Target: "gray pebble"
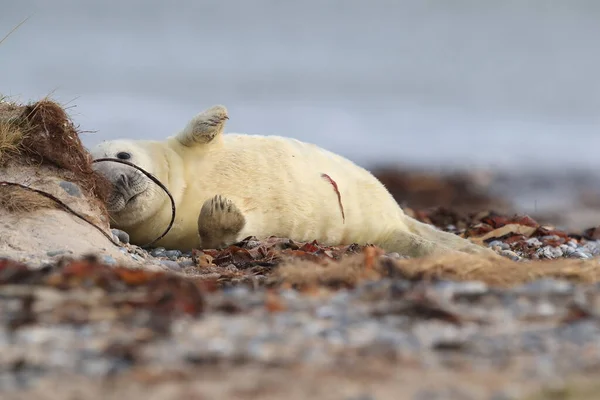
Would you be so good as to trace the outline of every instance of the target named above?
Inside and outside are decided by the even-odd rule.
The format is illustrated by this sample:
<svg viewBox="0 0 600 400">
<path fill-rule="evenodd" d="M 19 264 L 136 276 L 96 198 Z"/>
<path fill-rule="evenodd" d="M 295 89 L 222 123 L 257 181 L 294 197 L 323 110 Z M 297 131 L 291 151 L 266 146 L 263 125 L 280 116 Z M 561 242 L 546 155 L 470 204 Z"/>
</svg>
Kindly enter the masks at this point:
<svg viewBox="0 0 600 400">
<path fill-rule="evenodd" d="M 587 259 L 592 258 L 592 255 L 580 249 L 581 250 L 575 250 L 571 252 L 571 253 L 567 255 L 572 258 Z"/>
<path fill-rule="evenodd" d="M 71 182 L 67 181 L 61 181 L 58 185 L 66 191 L 69 195 L 77 197 L 82 197 L 82 193 L 80 188 L 75 184 Z"/>
<path fill-rule="evenodd" d="M 183 254 L 182 253 L 182 252 L 178 250 L 169 250 L 164 252 L 163 256 L 168 258 L 174 261 Z"/>
<path fill-rule="evenodd" d="M 526 241 L 527 245 L 533 247 L 540 247 L 542 246 L 542 242 L 536 238 L 531 238 L 527 240 Z"/>
<path fill-rule="evenodd" d="M 181 268 L 180 264 L 174 261 L 168 260 L 162 260 L 161 259 L 160 264 L 172 270 L 177 271 L 181 270 Z"/>
<path fill-rule="evenodd" d="M 449 298 L 456 296 L 467 295 L 482 295 L 488 292 L 488 286 L 484 282 L 476 281 L 455 282 L 453 281 L 442 281 L 434 285 L 435 290 L 440 290 Z"/>
<path fill-rule="evenodd" d="M 150 255 L 154 257 L 159 257 L 164 256 L 164 254 L 166 250 L 164 247 L 158 247 L 154 249 L 153 248 L 150 252 Z"/>
<path fill-rule="evenodd" d="M 180 261 L 179 264 L 181 268 L 186 268 L 195 266 L 195 264 L 193 260 L 187 259 L 186 260 Z"/>
<path fill-rule="evenodd" d="M 595 242 L 589 242 L 582 246 L 583 248 L 584 249 L 592 255 L 599 255 L 600 253 L 600 249 L 597 243 Z"/>
<path fill-rule="evenodd" d="M 108 255 L 104 255 L 102 258 L 102 262 L 109 265 L 113 265 L 117 264 L 117 262 L 112 256 Z"/>
<path fill-rule="evenodd" d="M 527 283 L 517 287 L 515 290 L 520 293 L 531 295 L 552 294 L 568 294 L 572 292 L 574 288 L 573 284 L 567 281 L 555 279 L 547 278 L 542 278 L 529 283 Z"/>
<path fill-rule="evenodd" d="M 505 257 L 509 258 L 514 261 L 518 261 L 522 258 L 519 255 L 512 251 L 508 250 L 501 250 L 499 254 Z"/>
<path fill-rule="evenodd" d="M 491 241 L 488 245 L 488 247 L 493 247 L 491 248 L 497 247 L 501 250 L 510 250 L 510 245 L 499 240 L 493 240 L 495 241 Z"/>
<path fill-rule="evenodd" d="M 541 237 L 542 242 L 543 241 L 550 240 L 560 240 L 560 237 L 556 235 L 548 235 Z"/>
<path fill-rule="evenodd" d="M 541 258 L 553 259 L 558 258 L 563 256 L 563 253 L 561 249 L 557 247 L 545 246 L 537 250 L 536 254 Z"/>
<path fill-rule="evenodd" d="M 129 243 L 130 239 L 129 234 L 124 231 L 117 229 L 111 229 L 111 231 L 113 234 L 118 240 L 119 241 L 123 243 Z"/>
<path fill-rule="evenodd" d="M 46 252 L 47 256 L 52 257 L 65 254 L 69 254 L 73 252 L 69 250 L 59 249 L 61 250 L 53 250 Z"/>
</svg>

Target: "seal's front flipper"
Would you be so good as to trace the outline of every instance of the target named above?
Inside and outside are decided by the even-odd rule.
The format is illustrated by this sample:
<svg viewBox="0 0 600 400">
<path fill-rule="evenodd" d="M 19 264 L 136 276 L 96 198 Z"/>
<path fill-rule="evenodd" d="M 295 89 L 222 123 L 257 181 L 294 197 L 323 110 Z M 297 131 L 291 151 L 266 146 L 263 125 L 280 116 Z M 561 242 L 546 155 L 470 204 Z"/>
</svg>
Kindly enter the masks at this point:
<svg viewBox="0 0 600 400">
<path fill-rule="evenodd" d="M 202 248 L 208 248 L 213 249 L 222 248 L 231 245 L 237 241 L 237 236 L 246 224 L 246 220 L 242 213 L 232 201 L 220 195 L 216 195 L 212 199 L 206 200 L 201 209 L 198 221 L 198 231 Z"/>
<path fill-rule="evenodd" d="M 217 105 L 200 113 L 190 120 L 185 128 L 176 137 L 179 142 L 185 146 L 190 147 L 197 145 L 207 144 L 213 141 L 223 133 L 225 122 L 228 118 L 227 109 L 221 105 Z"/>
</svg>

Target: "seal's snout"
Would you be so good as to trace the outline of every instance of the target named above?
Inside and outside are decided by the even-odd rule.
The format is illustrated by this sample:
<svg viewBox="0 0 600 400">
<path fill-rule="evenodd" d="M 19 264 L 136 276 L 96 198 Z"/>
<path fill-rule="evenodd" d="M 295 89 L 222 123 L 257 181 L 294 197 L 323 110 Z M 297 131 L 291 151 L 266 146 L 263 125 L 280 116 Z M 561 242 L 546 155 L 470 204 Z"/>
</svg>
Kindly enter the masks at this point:
<svg viewBox="0 0 600 400">
<path fill-rule="evenodd" d="M 126 174 L 124 173 L 120 173 L 116 181 L 116 185 L 120 186 L 123 189 L 127 189 L 129 186 L 129 180 Z"/>
</svg>

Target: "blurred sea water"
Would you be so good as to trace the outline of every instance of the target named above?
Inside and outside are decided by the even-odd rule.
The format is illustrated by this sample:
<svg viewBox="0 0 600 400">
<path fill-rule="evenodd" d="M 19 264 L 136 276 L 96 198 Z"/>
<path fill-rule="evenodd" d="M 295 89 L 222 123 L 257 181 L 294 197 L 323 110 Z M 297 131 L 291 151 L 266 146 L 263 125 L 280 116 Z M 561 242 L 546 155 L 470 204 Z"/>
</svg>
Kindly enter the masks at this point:
<svg viewBox="0 0 600 400">
<path fill-rule="evenodd" d="M 70 107 L 69 112 L 82 129 L 96 131 L 82 136 L 86 146 L 117 137 L 160 139 L 179 130 L 196 113 L 219 102 L 227 106 L 231 115 L 226 131 L 289 136 L 321 145 L 365 166 L 394 163 L 439 168 L 457 167 L 530 168 L 554 169 L 575 168 L 592 171 L 600 166 L 600 51 L 600 2 L 589 0 L 510 0 L 490 2 L 471 0 L 313 0 L 293 1 L 271 0 L 183 0 L 170 2 L 154 0 L 95 1 L 83 0 L 0 0 L 0 38 L 27 16 L 31 17 L 0 46 L 0 93 L 19 101 L 36 100 L 48 94 Z"/>
</svg>

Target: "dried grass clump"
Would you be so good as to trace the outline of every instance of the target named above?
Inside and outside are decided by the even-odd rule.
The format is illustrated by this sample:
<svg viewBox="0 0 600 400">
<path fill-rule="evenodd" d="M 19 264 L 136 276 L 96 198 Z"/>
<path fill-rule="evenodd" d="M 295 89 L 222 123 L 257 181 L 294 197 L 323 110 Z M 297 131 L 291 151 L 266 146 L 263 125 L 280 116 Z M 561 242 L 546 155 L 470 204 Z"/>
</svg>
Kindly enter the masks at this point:
<svg viewBox="0 0 600 400">
<path fill-rule="evenodd" d="M 50 100 L 45 99 L 26 106 L 20 106 L 12 103 L 4 102 L 0 103 L 0 167 L 15 166 L 30 166 L 51 168 L 53 174 L 63 179 L 76 183 L 91 197 L 100 200 L 99 205 L 103 209 L 111 189 L 110 183 L 101 175 L 95 172 L 92 167 L 92 157 L 83 146 L 75 127 L 61 106 Z"/>
<path fill-rule="evenodd" d="M 8 119 L 0 119 L 0 165 L 5 164 L 5 161 L 18 155 L 20 151 L 20 145 L 26 133 L 12 120 Z"/>
<path fill-rule="evenodd" d="M 32 162 L 55 167 L 61 170 L 69 171 L 73 173 L 74 182 L 78 183 L 83 189 L 97 198 L 105 202 L 110 192 L 110 183 L 92 169 L 92 157 L 85 149 L 79 137 L 77 130 L 63 109 L 56 103 L 45 99 L 34 104 L 26 106 L 21 116 L 26 126 L 27 133 L 23 138 L 21 146 L 25 154 L 29 156 Z"/>
<path fill-rule="evenodd" d="M 379 256 L 384 253 L 379 247 L 365 247 L 361 253 L 345 256 L 339 261 L 324 258 L 318 262 L 305 260 L 291 259 L 277 268 L 271 277 L 272 281 L 284 286 L 288 286 L 300 289 L 305 289 L 320 286 L 331 288 L 351 288 L 362 281 L 378 279 L 382 276 L 380 264 L 382 260 Z"/>
<path fill-rule="evenodd" d="M 344 257 L 340 261 L 326 260 L 319 263 L 310 261 L 291 260 L 278 268 L 272 275 L 273 283 L 302 289 L 314 287 L 327 287 L 331 288 L 352 287 L 364 280 L 376 280 L 386 277 L 428 281 L 428 280 L 481 281 L 493 287 L 508 287 L 544 278 L 564 279 L 576 283 L 595 283 L 600 281 L 600 259 L 586 260 L 542 260 L 516 262 L 509 259 L 467 254 L 449 254 L 401 260 L 393 260 L 383 256 L 374 248 L 365 248 L 362 254 Z"/>
<path fill-rule="evenodd" d="M 23 213 L 30 212 L 41 209 L 53 208 L 57 208 L 57 204 L 51 199 L 41 196 L 38 194 L 19 187 L 2 186 L 0 193 L 0 207 L 14 213 Z"/>
<path fill-rule="evenodd" d="M 517 262 L 502 258 L 497 259 L 484 256 L 465 254 L 447 254 L 443 255 L 405 260 L 400 260 L 395 263 L 395 268 L 405 277 L 411 279 L 438 279 L 464 281 L 471 280 L 482 281 L 492 286 L 503 287 L 520 284 L 542 278 L 564 279 L 579 283 L 594 283 L 600 281 L 600 263 L 598 259 L 586 260 L 572 260 L 566 259 L 541 261 L 537 260 Z"/>
</svg>

